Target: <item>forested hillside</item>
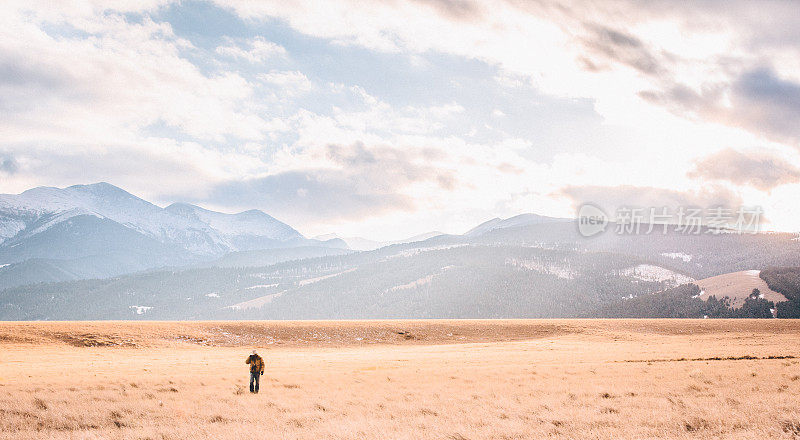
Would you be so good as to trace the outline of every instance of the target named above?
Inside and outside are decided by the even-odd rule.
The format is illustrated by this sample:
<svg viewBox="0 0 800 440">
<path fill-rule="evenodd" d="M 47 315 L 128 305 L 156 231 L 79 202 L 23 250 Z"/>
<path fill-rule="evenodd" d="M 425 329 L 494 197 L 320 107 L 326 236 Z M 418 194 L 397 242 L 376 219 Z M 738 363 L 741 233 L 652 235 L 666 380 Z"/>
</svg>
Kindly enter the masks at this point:
<svg viewBox="0 0 800 440">
<path fill-rule="evenodd" d="M 599 254 L 525 247 L 472 245 L 427 247 L 397 245 L 370 252 L 308 259 L 254 268 L 209 268 L 178 271 L 161 271 L 109 279 L 32 285 L 0 291 L 0 319 L 285 319 L 415 317 L 421 318 L 450 317 L 567 317 L 584 315 L 613 300 L 661 290 L 676 284 L 680 274 L 667 271 L 651 278 L 631 268 L 646 267 L 646 261 L 619 254 Z"/>
<path fill-rule="evenodd" d="M 760 276 L 768 285 L 772 289 L 784 295 L 789 301 L 777 303 L 777 316 L 780 318 L 800 318 L 800 267 L 779 267 L 777 268 L 769 268 L 761 271 Z"/>
<path fill-rule="evenodd" d="M 724 299 L 698 300 L 696 286 L 690 285 L 674 288 L 692 279 L 673 267 L 619 253 L 548 249 L 524 246 L 459 244 L 428 246 L 418 243 L 391 246 L 374 251 L 290 261 L 262 267 L 222 268 L 159 271 L 110 279 L 32 285 L 0 291 L 0 319 L 349 319 L 372 318 L 537 318 L 570 317 L 736 317 L 755 316 L 775 305 L 755 301 L 738 311 L 731 310 Z"/>
<path fill-rule="evenodd" d="M 729 298 L 718 298 L 714 296 L 704 299 L 700 298 L 701 292 L 698 286 L 692 283 L 652 294 L 644 294 L 634 298 L 625 298 L 608 304 L 587 317 L 602 318 L 773 318 L 772 310 L 776 307 L 774 303 L 761 298 L 756 294 L 747 298 L 742 306 L 738 308 L 732 308 Z"/>
</svg>

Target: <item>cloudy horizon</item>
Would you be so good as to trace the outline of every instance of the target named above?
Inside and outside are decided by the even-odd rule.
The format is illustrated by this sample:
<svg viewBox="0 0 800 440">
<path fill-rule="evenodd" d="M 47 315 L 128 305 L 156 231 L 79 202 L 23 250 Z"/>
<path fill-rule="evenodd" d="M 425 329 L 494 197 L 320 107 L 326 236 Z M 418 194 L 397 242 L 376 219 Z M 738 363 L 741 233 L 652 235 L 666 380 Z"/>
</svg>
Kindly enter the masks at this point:
<svg viewBox="0 0 800 440">
<path fill-rule="evenodd" d="M 0 5 L 0 186 L 0 193 L 18 193 L 36 186 L 65 186 L 105 181 L 162 206 L 181 200 L 228 213 L 259 208 L 310 236 L 329 233 L 389 241 L 433 230 L 459 234 L 487 219 L 527 213 L 573 218 L 577 206 L 587 201 L 605 204 L 762 206 L 771 230 L 800 231 L 800 125 L 800 43 L 795 37 L 800 15 L 792 2 L 652 2 L 612 1 L 593 6 L 587 2 L 432 0 L 318 3 L 298 1 L 118 2 L 112 8 L 93 2 L 32 3 L 11 0 Z"/>
</svg>

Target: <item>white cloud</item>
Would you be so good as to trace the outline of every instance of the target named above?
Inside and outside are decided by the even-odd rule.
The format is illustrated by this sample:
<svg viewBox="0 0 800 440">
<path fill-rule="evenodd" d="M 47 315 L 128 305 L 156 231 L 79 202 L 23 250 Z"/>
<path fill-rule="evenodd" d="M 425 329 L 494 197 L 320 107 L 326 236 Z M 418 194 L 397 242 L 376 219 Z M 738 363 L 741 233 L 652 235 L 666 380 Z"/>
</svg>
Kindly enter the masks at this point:
<svg viewBox="0 0 800 440">
<path fill-rule="evenodd" d="M 4 4 L 0 18 L 0 98 L 4 106 L 0 129 L 4 134 L 2 142 L 19 157 L 20 174 L 6 184 L 19 190 L 37 183 L 52 185 L 107 180 L 129 185 L 130 190 L 146 188 L 145 195 L 161 192 L 169 185 L 179 192 L 186 188 L 196 187 L 196 181 L 219 179 L 244 171 L 242 164 L 261 163 L 252 157 L 244 159 L 234 151 L 212 148 L 213 142 L 229 139 L 264 140 L 265 133 L 282 128 L 275 120 L 258 113 L 251 101 L 254 85 L 236 73 L 205 74 L 181 54 L 186 51 L 198 51 L 189 42 L 175 36 L 169 24 L 157 23 L 146 17 L 138 22 L 130 22 L 116 12 L 99 10 L 87 5 L 86 9 L 55 8 L 31 9 L 26 5 Z M 196 138 L 199 142 L 177 141 L 168 137 L 153 137 L 150 127 L 161 127 L 179 135 Z M 141 179 L 150 172 L 158 173 L 156 179 Z M 65 35 L 58 35 L 61 27 L 69 32 Z"/>
<path fill-rule="evenodd" d="M 257 78 L 269 84 L 280 87 L 282 93 L 299 93 L 311 91 L 314 87 L 313 82 L 303 73 L 299 71 L 285 71 L 271 70 L 270 72 L 257 75 Z"/>
<path fill-rule="evenodd" d="M 245 43 L 246 48 L 235 44 L 231 44 L 224 46 L 220 46 L 215 49 L 216 54 L 228 57 L 242 59 L 252 63 L 263 63 L 275 57 L 286 56 L 286 50 L 281 46 L 272 42 L 268 41 L 261 37 L 258 37 Z"/>
<path fill-rule="evenodd" d="M 124 136 L 135 137 L 137 130 L 152 124 L 164 124 L 200 139 L 219 140 L 226 136 L 248 139 L 261 138 L 270 123 L 247 108 L 254 87 L 240 75 L 230 72 L 210 76 L 202 73 L 196 66 L 180 55 L 182 50 L 194 50 L 189 42 L 175 37 L 169 25 L 145 19 L 140 23 L 130 23 L 121 16 L 109 13 L 88 17 L 83 21 L 77 21 L 90 36 L 71 38 L 50 35 L 44 31 L 42 19 L 34 12 L 6 10 L 0 35 L 0 63 L 16 73 L 0 84 L 3 100 L 13 105 L 0 123 L 6 134 L 5 141 L 18 143 L 48 140 L 68 140 L 74 142 L 104 142 Z M 75 20 L 63 23 L 75 26 Z"/>
</svg>

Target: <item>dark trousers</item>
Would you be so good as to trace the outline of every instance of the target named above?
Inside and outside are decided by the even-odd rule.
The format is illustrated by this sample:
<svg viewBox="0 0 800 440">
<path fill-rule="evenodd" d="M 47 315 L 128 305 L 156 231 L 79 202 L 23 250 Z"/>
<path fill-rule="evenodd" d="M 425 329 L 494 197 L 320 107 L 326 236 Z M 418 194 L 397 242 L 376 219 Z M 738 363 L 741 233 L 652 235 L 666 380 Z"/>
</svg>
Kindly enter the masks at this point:
<svg viewBox="0 0 800 440">
<path fill-rule="evenodd" d="M 259 389 L 260 376 L 260 372 L 251 372 L 250 375 L 250 381 L 249 385 L 251 394 L 252 393 L 258 393 Z"/>
</svg>

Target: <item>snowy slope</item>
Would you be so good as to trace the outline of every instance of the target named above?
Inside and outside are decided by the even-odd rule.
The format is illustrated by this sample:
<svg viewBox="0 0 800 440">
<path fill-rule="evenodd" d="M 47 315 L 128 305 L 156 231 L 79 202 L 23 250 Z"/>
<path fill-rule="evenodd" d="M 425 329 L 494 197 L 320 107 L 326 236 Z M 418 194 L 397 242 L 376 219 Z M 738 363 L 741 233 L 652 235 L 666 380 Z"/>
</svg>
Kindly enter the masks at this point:
<svg viewBox="0 0 800 440">
<path fill-rule="evenodd" d="M 165 226 L 167 229 L 178 226 L 173 220 L 163 215 L 163 210 L 157 206 L 130 194 L 112 185 L 104 183 L 89 185 L 77 185 L 62 189 L 50 187 L 40 187 L 29 190 L 17 195 L 0 195 L 0 211 L 7 216 L 17 215 L 41 221 L 32 229 L 25 231 L 27 235 L 33 235 L 71 217 L 87 214 L 109 219 L 141 232 L 145 232 L 151 235 L 160 235 Z"/>
<path fill-rule="evenodd" d="M 301 234 L 294 229 L 261 211 L 255 210 L 246 211 L 236 214 L 226 214 L 205 209 L 194 205 L 183 203 L 176 203 L 164 208 L 166 212 L 186 219 L 193 222 L 199 222 L 215 231 L 223 237 L 248 236 L 264 236 L 277 240 L 283 241 L 302 238 Z"/>
</svg>

